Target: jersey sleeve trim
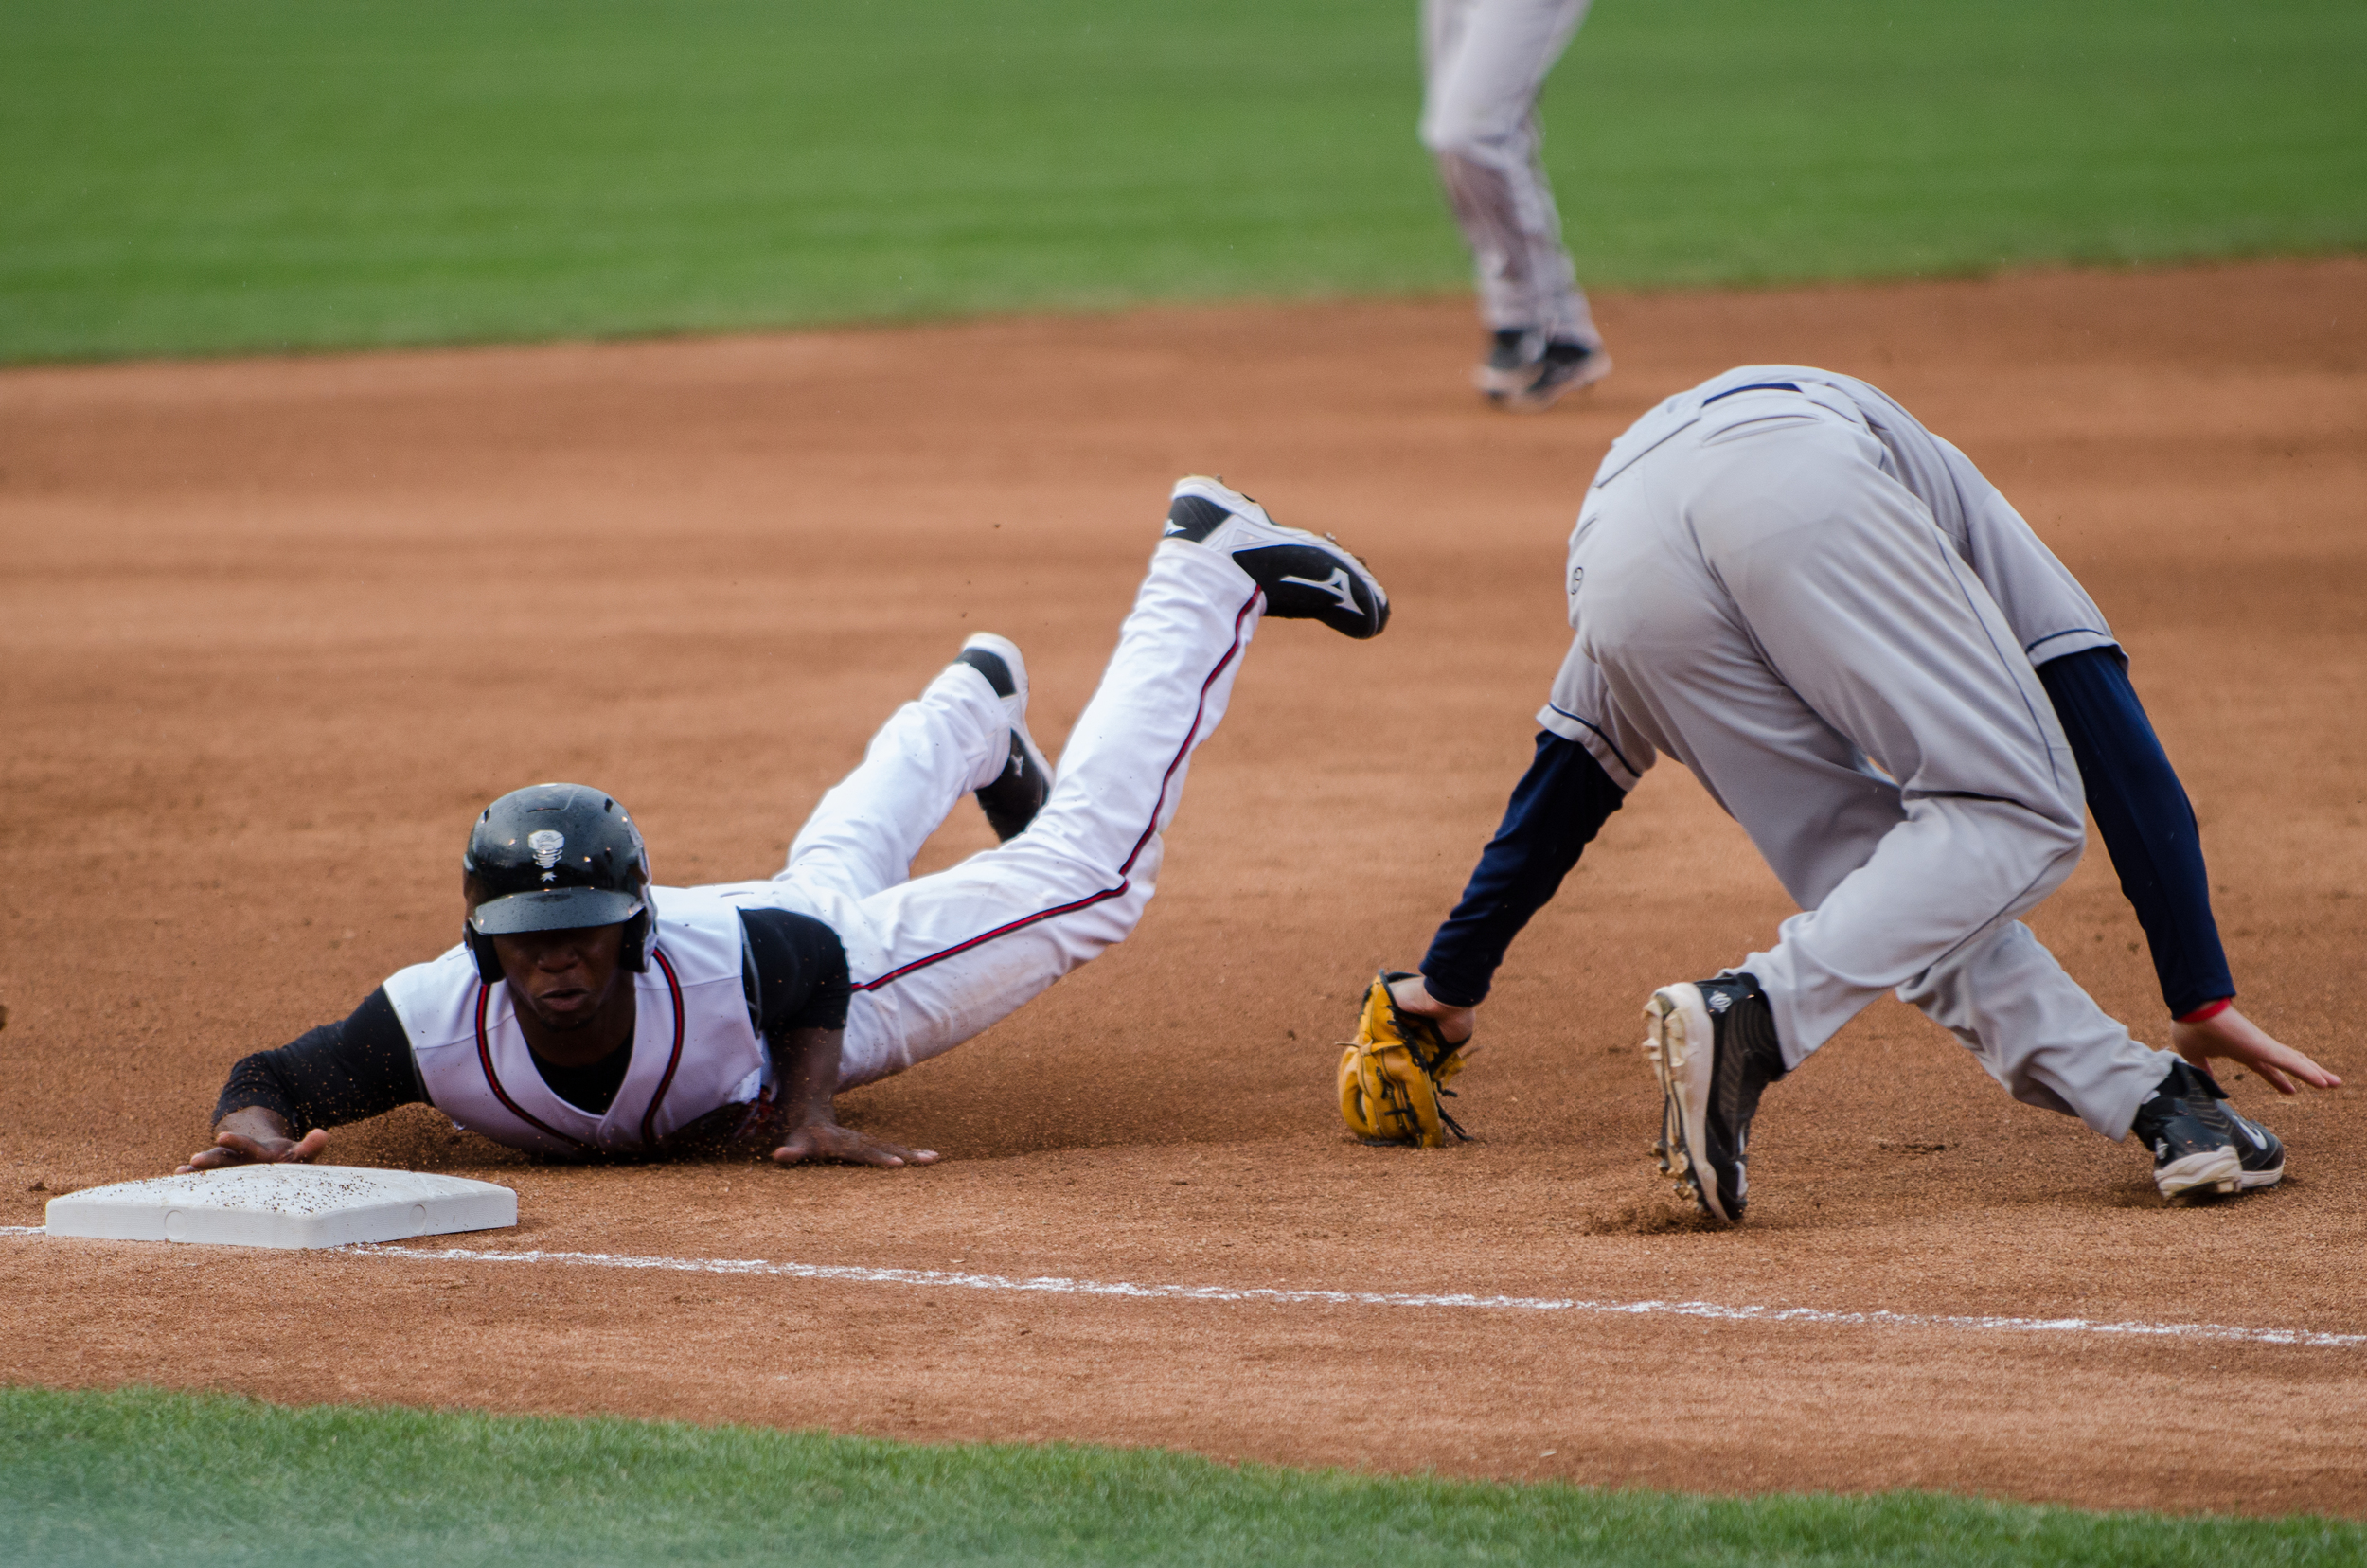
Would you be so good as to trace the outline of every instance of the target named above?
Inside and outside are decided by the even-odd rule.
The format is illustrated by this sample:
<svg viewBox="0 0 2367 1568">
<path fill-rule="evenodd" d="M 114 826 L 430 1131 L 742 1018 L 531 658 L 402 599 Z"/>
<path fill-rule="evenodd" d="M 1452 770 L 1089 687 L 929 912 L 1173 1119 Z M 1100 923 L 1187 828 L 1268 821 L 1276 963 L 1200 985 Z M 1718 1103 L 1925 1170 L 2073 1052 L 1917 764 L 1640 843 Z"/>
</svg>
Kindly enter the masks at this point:
<svg viewBox="0 0 2367 1568">
<path fill-rule="evenodd" d="M 1577 715 L 1559 708 L 1549 702 L 1539 712 L 1535 719 L 1540 727 L 1586 748 L 1623 792 L 1633 789 L 1642 775 L 1598 725 Z"/>
<path fill-rule="evenodd" d="M 2036 665 L 2102 647 L 2118 647 L 2117 640 L 2107 629 L 2077 627 L 2050 633 L 2025 645 L 2024 651 Z M 2078 639 L 2067 643 L 2061 639 Z M 2038 650 L 2046 649 L 2043 655 Z"/>
<path fill-rule="evenodd" d="M 673 1014 L 673 1027 L 668 1062 L 642 1117 L 641 1133 L 644 1147 L 653 1146 L 656 1141 L 654 1124 L 660 1107 L 679 1070 L 684 1054 L 685 1036 L 685 1013 L 681 984 L 672 964 L 662 950 L 653 949 L 650 956 L 664 973 L 667 983 Z"/>
</svg>

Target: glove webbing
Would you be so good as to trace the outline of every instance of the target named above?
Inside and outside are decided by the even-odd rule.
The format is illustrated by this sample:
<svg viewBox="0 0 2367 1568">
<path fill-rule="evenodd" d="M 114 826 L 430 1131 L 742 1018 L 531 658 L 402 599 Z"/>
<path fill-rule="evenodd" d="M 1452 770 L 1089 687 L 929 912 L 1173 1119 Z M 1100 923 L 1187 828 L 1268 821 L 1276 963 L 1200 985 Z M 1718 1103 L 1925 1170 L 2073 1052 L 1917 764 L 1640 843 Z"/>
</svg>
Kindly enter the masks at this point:
<svg viewBox="0 0 2367 1568">
<path fill-rule="evenodd" d="M 1397 1015 L 1409 1052 L 1415 1063 L 1431 1080 L 1433 1093 L 1442 1097 L 1459 1097 L 1456 1093 L 1439 1081 L 1436 1072 L 1437 1065 L 1468 1043 L 1468 1040 L 1460 1044 L 1451 1045 L 1444 1041 L 1443 1032 L 1425 1019 L 1426 1032 L 1438 1042 L 1438 1049 L 1425 1060 L 1415 1036 L 1402 1028 L 1406 1016 L 1397 1007 L 1393 996 L 1390 1004 L 1392 1012 Z M 1437 1110 L 1441 1124 L 1453 1132 L 1458 1141 L 1473 1141 L 1441 1104 Z M 1408 1112 L 1400 1118 L 1409 1121 L 1413 1119 Z"/>
</svg>

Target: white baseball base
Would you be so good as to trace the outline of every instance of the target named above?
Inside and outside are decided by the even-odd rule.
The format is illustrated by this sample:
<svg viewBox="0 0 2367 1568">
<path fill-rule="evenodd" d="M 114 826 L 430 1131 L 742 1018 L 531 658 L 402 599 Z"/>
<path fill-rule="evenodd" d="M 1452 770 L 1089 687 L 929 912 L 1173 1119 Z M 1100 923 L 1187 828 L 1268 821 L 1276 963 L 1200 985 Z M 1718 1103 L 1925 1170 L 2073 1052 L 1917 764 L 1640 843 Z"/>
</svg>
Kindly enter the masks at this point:
<svg viewBox="0 0 2367 1568">
<path fill-rule="evenodd" d="M 514 1226 L 517 1217 L 516 1193 L 498 1185 L 457 1177 L 378 1168 L 303 1165 L 249 1165 L 96 1187 L 62 1196 L 45 1205 L 45 1228 L 49 1236 L 294 1249 L 329 1247 Z"/>
</svg>

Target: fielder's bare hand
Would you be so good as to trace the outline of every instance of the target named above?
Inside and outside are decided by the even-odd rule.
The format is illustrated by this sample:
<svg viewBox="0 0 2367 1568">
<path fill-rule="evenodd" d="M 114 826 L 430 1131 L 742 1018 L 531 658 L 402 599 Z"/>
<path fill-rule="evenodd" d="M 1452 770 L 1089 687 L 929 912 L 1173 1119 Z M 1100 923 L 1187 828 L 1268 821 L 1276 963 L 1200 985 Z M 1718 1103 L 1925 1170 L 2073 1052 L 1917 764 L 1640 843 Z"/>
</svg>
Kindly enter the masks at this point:
<svg viewBox="0 0 2367 1568">
<path fill-rule="evenodd" d="M 1439 1025 L 1442 1037 L 1450 1045 L 1459 1046 L 1469 1040 L 1475 1029 L 1475 1008 L 1451 1006 L 1439 1001 L 1430 992 L 1422 976 L 1415 974 L 1391 984 L 1390 997 L 1403 1012 L 1433 1020 Z"/>
<path fill-rule="evenodd" d="M 2299 1051 L 2280 1042 L 2231 1006 L 2207 1020 L 2172 1024 L 2171 1042 L 2176 1052 L 2193 1064 L 2206 1068 L 2215 1057 L 2248 1067 L 2281 1094 L 2290 1096 L 2299 1092 L 2295 1080 L 2322 1089 L 2339 1088 L 2342 1080 Z"/>
<path fill-rule="evenodd" d="M 216 1127 L 214 1145 L 190 1156 L 189 1161 L 176 1167 L 176 1174 L 254 1163 L 296 1163 L 311 1161 L 328 1142 L 326 1131 L 316 1128 L 298 1140 L 283 1117 L 260 1107 L 249 1107 L 224 1115 Z"/>
</svg>

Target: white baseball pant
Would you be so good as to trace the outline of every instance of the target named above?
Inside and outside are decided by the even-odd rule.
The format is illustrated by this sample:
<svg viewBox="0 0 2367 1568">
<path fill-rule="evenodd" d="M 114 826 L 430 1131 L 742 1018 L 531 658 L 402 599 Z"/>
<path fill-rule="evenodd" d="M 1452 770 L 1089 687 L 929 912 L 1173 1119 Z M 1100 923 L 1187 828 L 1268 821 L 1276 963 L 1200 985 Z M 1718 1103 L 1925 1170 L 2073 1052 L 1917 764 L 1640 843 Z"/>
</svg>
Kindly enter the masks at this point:
<svg viewBox="0 0 2367 1568">
<path fill-rule="evenodd" d="M 1537 329 L 1553 337 L 1598 348 L 1602 343 L 1561 237 L 1560 221 L 1541 160 L 1542 131 L 1536 105 L 1545 78 L 1584 19 L 1591 0 L 1424 0 L 1422 21 L 1426 92 L 1419 136 L 1435 159 L 1450 206 L 1473 254 L 1482 316 L 1490 330 Z"/>
<path fill-rule="evenodd" d="M 845 944 L 855 988 L 842 1057 L 841 1086 L 849 1087 L 900 1072 L 982 1032 L 1133 931 L 1155 889 L 1166 829 L 1175 814 L 1194 750 L 1217 728 L 1265 603 L 1254 581 L 1226 555 L 1185 541 L 1160 543 L 1112 657 L 1057 763 L 1055 788 L 1031 827 L 1006 843 L 934 875 L 909 880 L 912 859 L 962 796 L 996 778 L 1009 757 L 1009 721 L 985 677 L 966 665 L 952 665 L 877 733 L 861 766 L 822 798 L 797 837 L 775 884 L 777 900 L 829 923 Z"/>
</svg>

